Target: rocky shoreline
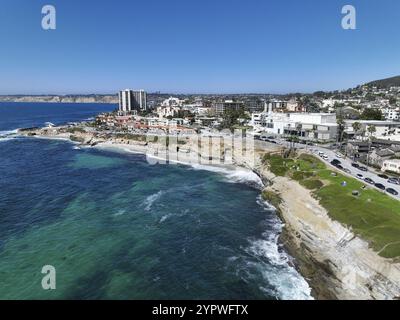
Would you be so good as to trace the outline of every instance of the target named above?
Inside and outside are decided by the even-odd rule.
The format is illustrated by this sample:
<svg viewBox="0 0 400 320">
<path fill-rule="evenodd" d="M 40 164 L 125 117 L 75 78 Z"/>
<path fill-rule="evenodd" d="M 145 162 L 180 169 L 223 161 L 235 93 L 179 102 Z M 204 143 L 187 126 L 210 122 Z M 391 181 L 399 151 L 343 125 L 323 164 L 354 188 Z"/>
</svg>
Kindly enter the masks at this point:
<svg viewBox="0 0 400 320">
<path fill-rule="evenodd" d="M 166 157 L 170 160 L 185 163 L 199 163 L 207 165 L 213 165 L 213 156 L 218 155 L 216 160 L 224 160 L 227 154 L 231 154 L 233 159 L 232 165 L 244 167 L 253 171 L 260 177 L 266 187 L 264 191 L 267 200 L 275 206 L 280 217 L 285 224 L 280 240 L 291 256 L 296 259 L 296 267 L 312 288 L 312 296 L 317 299 L 377 299 L 382 300 L 400 298 L 400 264 L 388 259 L 383 258 L 369 248 L 368 243 L 356 236 L 346 227 L 330 218 L 328 213 L 312 195 L 310 191 L 303 187 L 298 183 L 286 177 L 276 177 L 261 162 L 261 155 L 266 152 L 278 152 L 280 147 L 271 144 L 270 150 L 261 149 L 247 150 L 237 153 L 230 147 L 221 149 L 220 141 L 212 142 L 206 148 L 200 147 L 197 141 L 187 137 L 180 142 L 170 142 L 169 149 L 179 150 L 171 154 L 165 152 L 165 147 L 159 140 L 151 142 L 141 139 L 133 140 L 122 138 L 98 136 L 92 133 L 77 131 L 72 133 L 59 128 L 24 130 L 21 134 L 31 136 L 68 139 L 89 146 L 122 148 L 129 151 L 143 153 L 161 159 Z"/>
</svg>

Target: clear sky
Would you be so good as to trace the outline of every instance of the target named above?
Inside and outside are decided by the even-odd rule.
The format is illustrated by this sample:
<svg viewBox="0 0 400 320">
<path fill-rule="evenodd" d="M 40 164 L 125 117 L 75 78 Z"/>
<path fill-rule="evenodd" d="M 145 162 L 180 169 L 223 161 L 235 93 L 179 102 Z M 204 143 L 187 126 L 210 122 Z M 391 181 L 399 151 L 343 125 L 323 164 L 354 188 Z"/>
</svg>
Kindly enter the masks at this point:
<svg viewBox="0 0 400 320">
<path fill-rule="evenodd" d="M 143 88 L 150 92 L 157 91 L 175 93 L 241 93 L 245 92 L 278 93 L 344 89 L 369 81 L 400 74 L 400 0 L 155 0 L 0 0 L 0 94 L 25 94 L 112 93 L 124 88 Z M 57 11 L 57 30 L 44 31 L 41 26 L 41 9 L 44 4 L 53 4 Z M 341 8 L 348 3 L 357 8 L 357 30 L 342 30 L 341 25 Z"/>
</svg>

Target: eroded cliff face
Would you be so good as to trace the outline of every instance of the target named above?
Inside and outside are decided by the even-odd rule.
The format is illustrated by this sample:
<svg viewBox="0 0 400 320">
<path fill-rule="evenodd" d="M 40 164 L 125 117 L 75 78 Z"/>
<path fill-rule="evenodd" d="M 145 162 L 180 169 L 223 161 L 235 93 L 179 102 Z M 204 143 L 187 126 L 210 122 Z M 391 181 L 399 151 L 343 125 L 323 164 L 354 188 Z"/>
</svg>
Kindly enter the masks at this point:
<svg viewBox="0 0 400 320">
<path fill-rule="evenodd" d="M 278 209 L 280 215 L 285 224 L 284 232 L 281 239 L 291 254 L 297 258 L 300 272 L 311 284 L 315 298 L 322 299 L 395 299 L 400 297 L 400 265 L 391 260 L 381 257 L 369 247 L 367 242 L 358 237 L 346 227 L 330 218 L 328 213 L 318 202 L 309 191 L 296 182 L 284 177 L 276 177 L 263 167 L 260 172 L 272 183 L 266 189 L 279 195 L 282 200 Z"/>
<path fill-rule="evenodd" d="M 277 202 L 277 211 L 285 225 L 280 239 L 290 254 L 295 257 L 297 267 L 313 289 L 312 294 L 317 299 L 384 299 L 400 299 L 400 263 L 381 257 L 369 247 L 367 242 L 361 239 L 345 226 L 331 219 L 326 209 L 322 207 L 309 190 L 303 187 L 297 182 L 286 177 L 278 177 L 273 174 L 261 162 L 261 153 L 256 151 L 254 158 L 250 158 L 241 156 L 235 158 L 237 164 L 250 168 L 260 176 L 266 186 L 265 191 L 279 198 Z"/>
</svg>

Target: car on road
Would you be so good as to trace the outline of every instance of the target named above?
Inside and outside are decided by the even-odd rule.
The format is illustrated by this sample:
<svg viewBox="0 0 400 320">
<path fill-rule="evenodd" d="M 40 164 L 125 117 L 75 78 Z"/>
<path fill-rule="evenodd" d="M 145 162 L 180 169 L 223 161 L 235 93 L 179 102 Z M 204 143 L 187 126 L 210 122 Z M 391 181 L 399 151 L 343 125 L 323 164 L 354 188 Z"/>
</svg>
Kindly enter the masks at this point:
<svg viewBox="0 0 400 320">
<path fill-rule="evenodd" d="M 325 160 L 328 160 L 330 158 L 326 155 L 324 155 L 321 157 Z"/>
<path fill-rule="evenodd" d="M 372 179 L 367 177 L 367 178 L 364 179 L 364 181 L 370 184 L 374 185 L 375 183 Z"/>
<path fill-rule="evenodd" d="M 361 174 L 357 174 L 358 179 L 359 178 L 363 178 L 363 175 Z"/>
<path fill-rule="evenodd" d="M 400 185 L 400 180 L 396 178 L 390 178 L 389 180 L 388 178 L 388 183 L 399 185 Z"/>
<path fill-rule="evenodd" d="M 334 166 L 336 166 L 342 163 L 338 160 L 337 159 L 333 159 L 330 163 Z"/>
<path fill-rule="evenodd" d="M 360 164 L 355 163 L 352 163 L 352 167 L 357 168 L 361 167 L 358 165 Z"/>
<path fill-rule="evenodd" d="M 378 174 L 378 178 L 379 177 L 386 180 L 390 178 L 386 175 L 384 174 Z"/>
<path fill-rule="evenodd" d="M 376 183 L 375 186 L 376 187 L 379 189 L 384 190 L 387 188 L 382 184 L 380 183 Z"/>
<path fill-rule="evenodd" d="M 336 157 L 341 158 L 342 158 L 342 155 L 338 153 L 336 153 Z"/>
<path fill-rule="evenodd" d="M 343 170 L 343 166 L 339 164 L 335 166 L 340 170 Z"/>
<path fill-rule="evenodd" d="M 385 190 L 390 194 L 397 196 L 399 193 L 395 190 L 393 188 L 389 188 Z"/>
<path fill-rule="evenodd" d="M 347 168 L 344 168 L 343 171 L 349 174 L 351 174 L 351 170 Z"/>
<path fill-rule="evenodd" d="M 365 167 L 359 166 L 358 169 L 361 171 L 366 172 L 369 170 Z"/>
</svg>

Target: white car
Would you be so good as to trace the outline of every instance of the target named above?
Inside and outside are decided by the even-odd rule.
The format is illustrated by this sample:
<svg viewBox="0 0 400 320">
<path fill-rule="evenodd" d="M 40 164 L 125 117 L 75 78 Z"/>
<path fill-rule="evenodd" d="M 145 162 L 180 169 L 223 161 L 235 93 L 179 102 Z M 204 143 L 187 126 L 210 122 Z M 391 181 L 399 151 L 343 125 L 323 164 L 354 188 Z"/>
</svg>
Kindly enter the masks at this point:
<svg viewBox="0 0 400 320">
<path fill-rule="evenodd" d="M 342 158 L 342 155 L 338 153 L 336 153 L 336 157 L 338 158 Z"/>
</svg>

